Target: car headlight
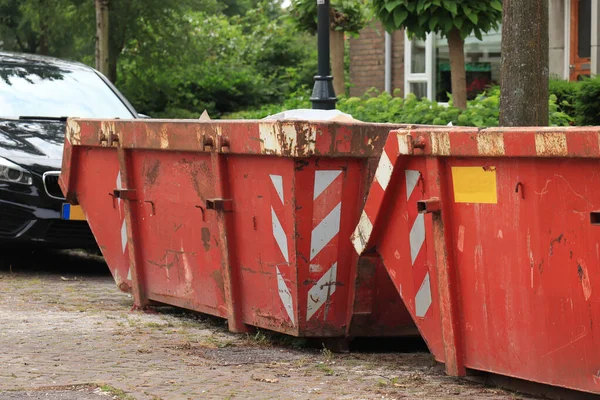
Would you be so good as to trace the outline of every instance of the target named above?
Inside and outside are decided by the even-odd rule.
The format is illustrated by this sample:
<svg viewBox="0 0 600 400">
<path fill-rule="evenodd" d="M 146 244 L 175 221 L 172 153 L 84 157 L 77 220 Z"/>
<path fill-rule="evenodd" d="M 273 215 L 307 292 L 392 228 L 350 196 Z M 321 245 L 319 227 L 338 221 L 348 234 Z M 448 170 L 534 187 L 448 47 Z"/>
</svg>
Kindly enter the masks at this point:
<svg viewBox="0 0 600 400">
<path fill-rule="evenodd" d="M 0 158 L 0 181 L 5 182 L 28 185 L 32 185 L 32 177 L 30 173 L 21 167 L 14 163 L 4 158 Z"/>
</svg>

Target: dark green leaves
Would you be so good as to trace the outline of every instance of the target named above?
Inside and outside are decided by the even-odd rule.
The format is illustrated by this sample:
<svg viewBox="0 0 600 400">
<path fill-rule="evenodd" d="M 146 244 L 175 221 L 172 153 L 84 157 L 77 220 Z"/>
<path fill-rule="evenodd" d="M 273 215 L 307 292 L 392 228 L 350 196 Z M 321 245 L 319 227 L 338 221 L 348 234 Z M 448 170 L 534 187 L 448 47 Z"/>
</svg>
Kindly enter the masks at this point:
<svg viewBox="0 0 600 400">
<path fill-rule="evenodd" d="M 394 11 L 393 15 L 394 17 L 394 24 L 397 26 L 402 26 L 407 17 L 409 13 L 406 9 L 398 8 Z"/>
<path fill-rule="evenodd" d="M 428 33 L 432 32 L 447 36 L 452 29 L 458 29 L 463 38 L 473 33 L 480 39 L 482 33 L 498 28 L 498 24 L 501 19 L 502 4 L 500 0 L 483 1 L 479 0 L 372 0 L 373 8 L 376 15 L 388 31 L 404 28 L 417 38 L 425 38 Z"/>
<path fill-rule="evenodd" d="M 335 30 L 341 30 L 352 34 L 356 34 L 365 26 L 369 19 L 369 7 L 367 7 L 367 0 L 331 0 L 331 27 Z M 292 0 L 290 10 L 290 16 L 295 25 L 301 30 L 309 32 L 316 32 L 317 28 L 317 2 L 314 0 Z M 389 15 L 393 14 L 394 9 L 404 1 L 402 0 L 392 0 L 383 5 Z"/>
</svg>

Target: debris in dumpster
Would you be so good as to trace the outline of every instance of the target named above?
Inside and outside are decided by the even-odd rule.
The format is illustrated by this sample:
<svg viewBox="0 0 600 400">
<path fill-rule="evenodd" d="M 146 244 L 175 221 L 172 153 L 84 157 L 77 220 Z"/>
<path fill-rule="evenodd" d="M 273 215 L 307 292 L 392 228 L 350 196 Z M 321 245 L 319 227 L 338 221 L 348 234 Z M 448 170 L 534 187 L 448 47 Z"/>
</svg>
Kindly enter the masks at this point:
<svg viewBox="0 0 600 400">
<path fill-rule="evenodd" d="M 289 110 L 265 117 L 263 120 L 291 120 L 314 121 L 327 121 L 338 122 L 359 123 L 363 122 L 353 118 L 350 114 L 344 113 L 338 110 L 301 109 L 295 109 L 293 110 Z"/>
</svg>

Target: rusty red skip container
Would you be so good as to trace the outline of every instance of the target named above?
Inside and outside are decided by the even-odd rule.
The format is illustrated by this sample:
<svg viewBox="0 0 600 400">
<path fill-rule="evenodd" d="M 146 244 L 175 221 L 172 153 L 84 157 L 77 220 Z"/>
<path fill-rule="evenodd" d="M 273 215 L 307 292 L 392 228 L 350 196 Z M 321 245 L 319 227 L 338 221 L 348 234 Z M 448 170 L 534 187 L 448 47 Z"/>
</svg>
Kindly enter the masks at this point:
<svg viewBox="0 0 600 400">
<path fill-rule="evenodd" d="M 379 124 L 285 121 L 195 121 L 149 120 L 131 121 L 69 119 L 67 126 L 60 186 L 70 202 L 81 206 L 118 286 L 124 291 L 132 293 L 137 308 L 159 302 L 227 318 L 231 331 L 243 331 L 252 326 L 304 337 L 391 336 L 417 333 L 416 329 L 393 284 L 378 258 L 366 257 L 359 262 L 350 239 L 358 219 L 384 143 L 390 130 L 401 126 Z"/>
<path fill-rule="evenodd" d="M 60 184 L 70 203 L 81 205 L 120 289 L 132 292 L 138 308 L 152 301 L 179 306 L 227 318 L 232 331 L 243 331 L 249 325 L 297 336 L 329 337 L 398 335 L 412 332 L 414 322 L 437 360 L 446 364 L 447 374 L 461 376 L 471 369 L 600 394 L 600 295 L 600 172 L 600 128 L 529 129 L 409 128 L 375 124 L 272 121 L 111 121 L 69 119 Z"/>
<path fill-rule="evenodd" d="M 460 376 L 472 369 L 598 394 L 600 387 L 600 127 L 586 128 L 532 128 L 490 129 L 452 128 L 399 130 L 390 134 L 353 239 L 356 251 L 364 257 L 381 258 L 420 332 L 437 360 L 446 363 L 447 374 Z"/>
</svg>

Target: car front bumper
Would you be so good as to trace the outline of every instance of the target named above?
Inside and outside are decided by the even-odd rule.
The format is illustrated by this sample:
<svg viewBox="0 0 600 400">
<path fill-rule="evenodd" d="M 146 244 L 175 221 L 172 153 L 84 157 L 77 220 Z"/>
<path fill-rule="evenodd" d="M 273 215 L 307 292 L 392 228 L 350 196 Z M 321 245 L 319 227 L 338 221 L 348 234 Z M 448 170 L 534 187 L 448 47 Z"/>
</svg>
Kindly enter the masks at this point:
<svg viewBox="0 0 600 400">
<path fill-rule="evenodd" d="M 29 187 L 17 187 L 5 185 L 0 185 L 0 244 L 44 244 L 58 248 L 67 248 L 96 249 L 97 245 L 88 223 L 84 221 L 65 220 L 61 218 L 61 211 L 64 200 L 49 197 L 40 181 L 40 177 L 34 177 L 34 185 Z"/>
</svg>

